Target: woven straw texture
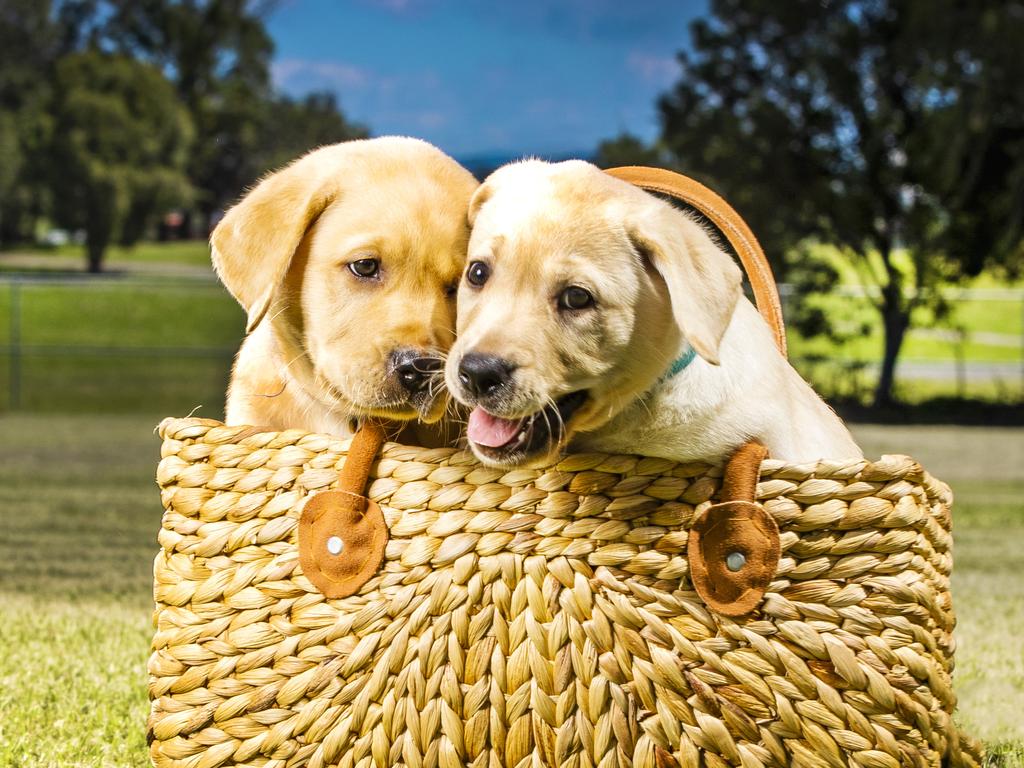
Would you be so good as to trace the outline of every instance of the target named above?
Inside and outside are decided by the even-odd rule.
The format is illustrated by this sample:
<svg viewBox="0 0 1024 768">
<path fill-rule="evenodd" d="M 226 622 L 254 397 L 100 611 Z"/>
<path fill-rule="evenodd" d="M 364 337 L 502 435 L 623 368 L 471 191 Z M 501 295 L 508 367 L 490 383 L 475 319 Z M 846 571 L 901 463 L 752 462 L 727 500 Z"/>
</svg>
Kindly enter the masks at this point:
<svg viewBox="0 0 1024 768">
<path fill-rule="evenodd" d="M 386 445 L 367 492 L 382 507 L 390 533 L 384 564 L 356 596 L 327 601 L 300 572 L 296 545 L 297 513 L 306 496 L 335 486 L 349 441 L 296 431 L 258 433 L 201 419 L 167 419 L 159 426 L 164 442 L 158 477 L 165 509 L 155 570 L 156 629 L 149 667 L 151 758 L 158 768 L 222 766 L 498 767 L 832 766 L 977 766 L 979 750 L 953 726 L 950 491 L 906 457 L 796 465 L 764 461 L 757 496 L 781 531 L 782 559 L 761 608 L 748 619 L 731 620 L 709 612 L 689 583 L 686 547 L 689 524 L 715 498 L 721 471 L 636 456 L 572 455 L 552 469 L 503 472 L 484 468 L 465 452 Z"/>
</svg>

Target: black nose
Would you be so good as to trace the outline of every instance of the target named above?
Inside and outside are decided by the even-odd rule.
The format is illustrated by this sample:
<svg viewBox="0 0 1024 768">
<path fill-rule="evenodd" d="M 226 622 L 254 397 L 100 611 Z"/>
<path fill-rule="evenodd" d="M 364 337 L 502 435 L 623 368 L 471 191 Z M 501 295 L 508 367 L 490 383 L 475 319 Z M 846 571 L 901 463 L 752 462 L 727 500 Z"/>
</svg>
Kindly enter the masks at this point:
<svg viewBox="0 0 1024 768">
<path fill-rule="evenodd" d="M 515 366 L 507 361 L 494 356 L 475 353 L 469 353 L 464 355 L 459 365 L 458 374 L 460 383 L 472 394 L 478 396 L 486 396 L 491 394 L 509 381 Z"/>
<path fill-rule="evenodd" d="M 444 362 L 440 358 L 423 355 L 422 351 L 412 350 L 399 350 L 393 354 L 394 370 L 402 387 L 412 394 L 420 392 L 426 388 L 431 378 L 443 369 Z"/>
</svg>

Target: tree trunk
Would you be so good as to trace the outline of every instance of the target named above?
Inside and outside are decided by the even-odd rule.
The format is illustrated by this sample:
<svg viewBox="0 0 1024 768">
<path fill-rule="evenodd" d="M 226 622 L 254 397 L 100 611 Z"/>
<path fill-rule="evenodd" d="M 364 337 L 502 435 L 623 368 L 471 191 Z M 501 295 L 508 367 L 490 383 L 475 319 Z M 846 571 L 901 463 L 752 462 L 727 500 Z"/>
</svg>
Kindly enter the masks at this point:
<svg viewBox="0 0 1024 768">
<path fill-rule="evenodd" d="M 87 243 L 87 267 L 89 273 L 96 274 L 102 272 L 102 264 L 104 247 L 97 247 L 93 242 Z"/>
<path fill-rule="evenodd" d="M 102 272 L 103 264 L 103 256 L 109 241 L 109 230 L 102 227 L 91 227 L 86 230 L 86 240 L 85 244 L 87 263 L 87 269 L 90 274 L 97 274 Z"/>
<path fill-rule="evenodd" d="M 891 283 L 883 289 L 883 302 L 881 308 L 884 333 L 884 348 L 880 374 L 874 398 L 874 407 L 892 406 L 895 402 L 893 390 L 895 378 L 895 365 L 910 322 L 910 313 L 905 303 L 899 286 Z"/>
<path fill-rule="evenodd" d="M 95 274 L 102 271 L 103 256 L 114 235 L 114 219 L 116 208 L 116 190 L 112 183 L 97 185 L 91 192 L 86 212 L 86 235 L 85 242 L 88 272 Z"/>
</svg>

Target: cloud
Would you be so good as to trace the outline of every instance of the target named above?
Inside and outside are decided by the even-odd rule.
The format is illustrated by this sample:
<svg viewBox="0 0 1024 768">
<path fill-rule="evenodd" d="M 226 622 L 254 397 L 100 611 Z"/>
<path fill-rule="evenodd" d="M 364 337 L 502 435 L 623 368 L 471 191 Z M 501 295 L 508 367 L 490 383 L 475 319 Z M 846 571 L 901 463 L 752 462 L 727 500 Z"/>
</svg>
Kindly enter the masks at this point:
<svg viewBox="0 0 1024 768">
<path fill-rule="evenodd" d="M 365 88 L 372 79 L 371 73 L 361 67 L 335 61 L 286 58 L 272 62 L 271 68 L 272 79 L 276 87 L 285 90 L 315 90 L 320 89 L 343 90 Z"/>
<path fill-rule="evenodd" d="M 436 110 L 428 110 L 413 114 L 413 121 L 420 127 L 424 129 L 436 129 L 445 126 L 448 122 L 448 116 L 441 112 Z"/>
<path fill-rule="evenodd" d="M 645 0 L 639 3 L 631 3 L 618 0 L 561 0 L 555 4 L 547 0 L 518 0 L 518 2 L 473 2 L 468 6 L 478 14 L 500 19 L 502 23 L 511 23 L 522 29 L 542 30 L 548 34 L 568 40 L 581 41 L 597 40 L 619 42 L 626 40 L 640 42 L 664 39 L 667 30 L 674 30 L 681 43 L 685 40 L 689 21 L 707 11 L 707 0 Z"/>
<path fill-rule="evenodd" d="M 388 74 L 338 61 L 322 59 L 318 60 L 293 58 L 286 58 L 272 62 L 271 69 L 273 83 L 276 88 L 291 93 L 303 93 L 315 90 L 332 90 L 342 92 L 371 92 L 377 97 L 384 98 L 393 97 L 407 100 L 435 95 L 445 90 L 445 84 L 437 73 L 429 70 L 406 73 L 396 73 Z"/>
<path fill-rule="evenodd" d="M 424 0 L 361 0 L 362 4 L 389 12 L 396 15 L 403 15 L 414 14 L 426 10 L 425 6 L 429 4 Z"/>
<path fill-rule="evenodd" d="M 657 56 L 638 51 L 633 51 L 627 56 L 626 64 L 629 71 L 641 77 L 644 81 L 660 87 L 668 87 L 677 79 L 681 72 L 680 67 L 675 57 L 669 56 Z"/>
<path fill-rule="evenodd" d="M 336 93 L 348 117 L 368 122 L 379 133 L 421 134 L 429 138 L 448 127 L 457 116 L 459 101 L 439 75 L 431 71 L 385 73 L 339 61 L 323 59 L 285 58 L 272 63 L 273 85 L 280 91 L 294 95 L 301 95 L 314 91 L 324 90 Z"/>
</svg>

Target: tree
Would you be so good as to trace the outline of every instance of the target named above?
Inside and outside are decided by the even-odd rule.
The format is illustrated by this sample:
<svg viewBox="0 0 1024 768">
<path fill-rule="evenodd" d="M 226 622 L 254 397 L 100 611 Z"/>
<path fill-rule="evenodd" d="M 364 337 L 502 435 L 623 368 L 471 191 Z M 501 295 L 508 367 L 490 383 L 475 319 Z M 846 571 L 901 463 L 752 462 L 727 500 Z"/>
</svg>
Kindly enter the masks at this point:
<svg viewBox="0 0 1024 768">
<path fill-rule="evenodd" d="M 50 17 L 50 3 L 36 0 L 4 0 L 0 5 L 0 242 L 22 239 L 31 232 L 35 217 L 41 213 L 47 197 L 47 188 L 38 171 L 46 138 L 49 134 L 50 124 L 45 108 L 49 97 L 49 84 L 46 74 L 50 72 L 57 39 L 55 27 Z"/>
<path fill-rule="evenodd" d="M 69 0 L 65 5 L 78 16 L 79 44 L 86 38 L 98 41 L 102 46 L 158 67 L 173 84 L 177 95 L 191 117 L 195 138 L 186 171 L 195 191 L 194 201 L 203 220 L 197 228 L 204 233 L 209 216 L 236 196 L 238 191 L 254 181 L 262 170 L 253 159 L 259 152 L 260 123 L 272 98 L 269 67 L 273 46 L 262 19 L 276 4 L 271 0 Z"/>
<path fill-rule="evenodd" d="M 943 308 L 939 285 L 974 275 L 991 264 L 1018 271 L 1021 263 L 1021 225 L 1024 214 L 1024 66 L 1018 43 L 1024 36 L 1024 3 L 989 0 L 797 0 L 786 4 L 765 0 L 712 0 L 710 18 L 692 24 L 692 52 L 680 52 L 681 80 L 660 102 L 664 144 L 680 168 L 707 179 L 747 216 L 769 252 L 780 255 L 810 237 L 835 245 L 878 290 L 874 300 L 884 329 L 884 349 L 875 403 L 892 402 L 895 364 L 916 307 Z"/>
<path fill-rule="evenodd" d="M 668 160 L 658 146 L 650 146 L 634 135 L 624 132 L 615 138 L 603 141 L 599 144 L 594 163 L 603 169 L 633 165 L 664 166 Z"/>
<path fill-rule="evenodd" d="M 131 217 L 133 226 L 166 208 L 187 202 L 191 190 L 184 172 L 191 135 L 188 116 L 176 100 L 173 87 L 158 69 L 125 57 L 93 50 L 64 56 L 57 62 L 53 111 L 55 125 L 51 153 L 51 181 L 58 220 L 66 226 L 85 229 L 89 272 L 100 272 L 104 250 Z"/>
<path fill-rule="evenodd" d="M 277 168 L 315 147 L 347 140 L 368 137 L 368 132 L 365 126 L 348 121 L 339 108 L 333 93 L 311 93 L 303 98 L 277 97 L 270 103 L 263 121 L 259 138 L 259 154 L 257 160 L 261 172 L 267 169 Z"/>
<path fill-rule="evenodd" d="M 93 267 L 98 269 L 104 244 L 114 237 L 128 245 L 143 235 L 154 213 L 169 203 L 188 204 L 189 230 L 205 235 L 211 215 L 229 204 L 260 175 L 316 145 L 366 136 L 366 129 L 345 119 L 332 95 L 314 94 L 298 100 L 274 94 L 269 69 L 273 46 L 262 20 L 277 0 L 0 0 L 0 241 L 29 239 L 37 219 L 53 216 L 72 227 L 90 221 Z M 136 103 L 146 102 L 130 82 L 129 70 L 141 73 L 139 83 L 152 84 L 159 99 L 142 104 L 148 112 L 137 113 Z M 138 148 L 123 140 L 128 134 L 148 137 Z M 86 72 L 103 75 L 96 83 L 81 74 Z M 75 173 L 70 188 L 66 174 L 68 163 Z M 142 125 L 159 127 L 154 133 L 136 130 Z M 135 158 L 143 164 L 133 170 Z"/>
<path fill-rule="evenodd" d="M 262 20 L 278 5 L 278 0 L 63 0 L 64 29 L 74 29 L 70 45 L 80 46 L 94 43 L 157 66 L 172 81 L 179 98 L 191 116 L 196 137 L 187 168 L 202 221 L 196 229 L 204 231 L 212 213 L 223 208 L 265 172 L 318 144 L 366 136 L 364 127 L 348 124 L 331 95 L 315 94 L 298 101 L 274 95 L 270 80 L 270 60 L 274 47 Z"/>
</svg>

